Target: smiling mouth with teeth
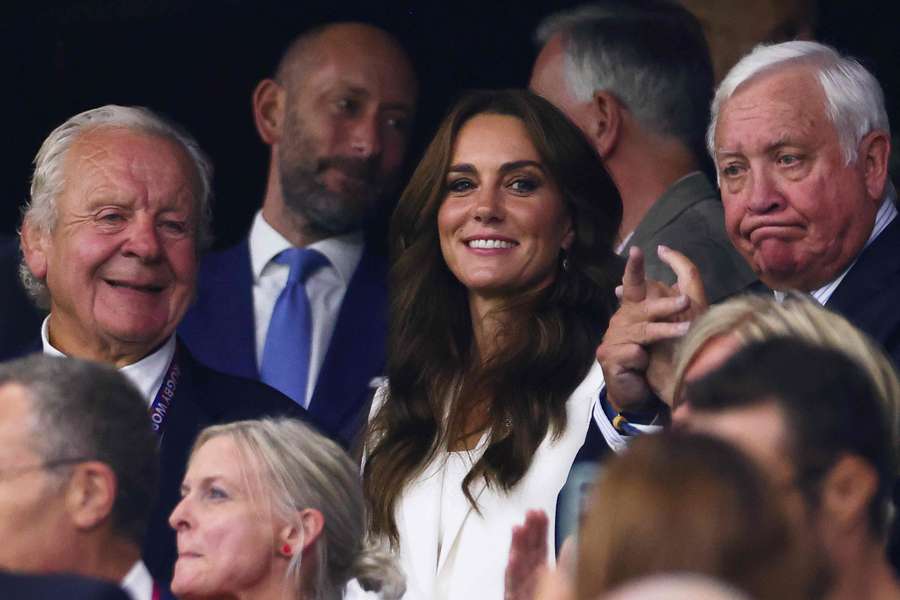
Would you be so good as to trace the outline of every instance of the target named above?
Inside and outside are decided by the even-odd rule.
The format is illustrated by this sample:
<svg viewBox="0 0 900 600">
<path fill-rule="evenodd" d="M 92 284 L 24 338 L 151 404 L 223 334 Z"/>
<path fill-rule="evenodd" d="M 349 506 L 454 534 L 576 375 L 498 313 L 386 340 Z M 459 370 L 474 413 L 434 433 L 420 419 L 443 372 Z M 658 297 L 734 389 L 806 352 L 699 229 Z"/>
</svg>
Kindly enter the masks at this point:
<svg viewBox="0 0 900 600">
<path fill-rule="evenodd" d="M 111 287 L 130 289 L 143 292 L 152 293 L 160 293 L 164 288 L 160 285 L 135 285 L 113 280 L 105 280 Z"/>
<path fill-rule="evenodd" d="M 466 243 L 471 248 L 484 249 L 511 248 L 517 245 L 517 242 L 512 242 L 500 240 L 490 240 L 481 239 L 477 240 L 472 240 Z"/>
</svg>

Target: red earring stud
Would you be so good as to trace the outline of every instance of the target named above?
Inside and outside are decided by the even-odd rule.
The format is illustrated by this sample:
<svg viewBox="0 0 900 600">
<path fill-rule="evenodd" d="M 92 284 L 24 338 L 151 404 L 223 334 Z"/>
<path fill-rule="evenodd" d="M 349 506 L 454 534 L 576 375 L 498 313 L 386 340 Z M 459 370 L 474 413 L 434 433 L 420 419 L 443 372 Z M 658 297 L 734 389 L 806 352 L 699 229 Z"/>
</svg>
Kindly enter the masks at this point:
<svg viewBox="0 0 900 600">
<path fill-rule="evenodd" d="M 292 549 L 290 545 L 288 544 L 284 544 L 281 549 L 282 553 L 287 556 L 291 556 L 292 554 Z"/>
</svg>

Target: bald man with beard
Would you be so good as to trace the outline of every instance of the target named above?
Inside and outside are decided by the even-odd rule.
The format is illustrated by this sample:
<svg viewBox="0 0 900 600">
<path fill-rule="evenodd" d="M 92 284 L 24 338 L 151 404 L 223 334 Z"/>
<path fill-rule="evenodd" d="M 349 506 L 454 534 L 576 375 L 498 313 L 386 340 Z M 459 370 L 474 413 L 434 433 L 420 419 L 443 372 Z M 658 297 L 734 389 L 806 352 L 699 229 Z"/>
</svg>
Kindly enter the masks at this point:
<svg viewBox="0 0 900 600">
<path fill-rule="evenodd" d="M 373 379 L 383 373 L 387 303 L 385 258 L 376 254 L 363 232 L 365 222 L 397 188 L 416 104 L 417 82 L 409 59 L 395 38 L 373 26 L 354 22 L 324 25 L 302 34 L 289 45 L 273 77 L 259 82 L 253 96 L 253 114 L 260 139 L 271 148 L 268 177 L 261 210 L 256 215 L 247 238 L 228 250 L 208 256 L 201 266 L 197 301 L 179 329 L 190 348 L 201 360 L 222 371 L 267 382 L 309 410 L 326 433 L 348 445 L 363 422 L 360 410 L 371 397 Z"/>
</svg>

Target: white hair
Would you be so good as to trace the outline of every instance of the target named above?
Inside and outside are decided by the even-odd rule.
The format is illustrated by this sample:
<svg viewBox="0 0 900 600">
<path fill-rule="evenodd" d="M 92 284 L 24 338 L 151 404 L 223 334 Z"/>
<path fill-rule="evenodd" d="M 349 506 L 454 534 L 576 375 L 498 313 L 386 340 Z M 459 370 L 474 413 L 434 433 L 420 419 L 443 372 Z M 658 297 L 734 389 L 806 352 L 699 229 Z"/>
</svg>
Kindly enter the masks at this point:
<svg viewBox="0 0 900 600">
<path fill-rule="evenodd" d="M 790 41 L 777 44 L 757 46 L 731 69 L 719 85 L 712 102 L 710 122 L 706 138 L 708 151 L 715 162 L 715 133 L 718 117 L 722 106 L 740 86 L 757 77 L 774 71 L 797 66 L 809 67 L 820 84 L 825 97 L 826 112 L 836 130 L 846 164 L 855 163 L 859 143 L 865 135 L 878 129 L 889 134 L 890 130 L 882 89 L 876 78 L 855 59 L 843 56 L 834 49 L 824 44 L 808 41 Z"/>
<path fill-rule="evenodd" d="M 65 186 L 65 159 L 75 140 L 86 133 L 101 128 L 122 128 L 164 137 L 178 143 L 189 156 L 195 168 L 200 189 L 197 198 L 196 244 L 198 252 L 206 248 L 211 240 L 211 196 L 212 164 L 195 139 L 183 129 L 145 107 L 105 105 L 75 115 L 53 130 L 43 142 L 34 159 L 34 170 L 31 182 L 30 198 L 23 210 L 23 222 L 45 234 L 50 233 L 55 226 L 58 215 L 56 203 Z M 39 307 L 49 308 L 49 294 L 45 282 L 32 274 L 23 260 L 20 266 L 20 277 L 26 290 Z"/>
<path fill-rule="evenodd" d="M 264 497 L 262 501 L 270 504 L 277 515 L 288 523 L 296 522 L 298 509 L 312 508 L 322 512 L 324 522 L 323 531 L 315 546 L 318 569 L 313 582 L 300 581 L 300 551 L 294 552 L 288 571 L 289 582 L 301 588 L 313 589 L 313 600 L 340 600 L 350 579 L 356 579 L 364 589 L 378 591 L 381 598 L 388 600 L 399 598 L 405 592 L 405 579 L 391 554 L 380 544 L 368 539 L 365 532 L 366 512 L 358 467 L 337 444 L 296 419 L 278 418 L 273 419 L 247 420 L 206 428 L 199 435 L 192 453 L 213 437 L 228 435 L 234 440 L 245 459 L 245 469 L 257 464 L 261 466 L 260 482 Z"/>
</svg>

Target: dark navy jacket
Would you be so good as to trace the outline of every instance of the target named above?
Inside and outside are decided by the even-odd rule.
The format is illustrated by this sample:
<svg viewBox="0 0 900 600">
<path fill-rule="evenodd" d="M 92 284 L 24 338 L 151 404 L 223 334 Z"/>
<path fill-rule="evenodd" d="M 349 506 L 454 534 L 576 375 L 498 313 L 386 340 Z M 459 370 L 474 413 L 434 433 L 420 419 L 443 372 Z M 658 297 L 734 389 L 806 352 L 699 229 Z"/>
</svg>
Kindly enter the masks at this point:
<svg viewBox="0 0 900 600">
<path fill-rule="evenodd" d="M 309 414 L 325 433 L 349 447 L 367 418 L 366 410 L 373 392 L 369 382 L 384 372 L 387 323 L 387 267 L 385 259 L 370 252 L 364 252 L 345 294 L 334 331 L 309 406 Z M 197 300 L 179 326 L 179 333 L 197 359 L 219 371 L 258 380 L 252 288 L 253 282 L 249 245 L 246 239 L 239 244 L 224 251 L 206 256 L 202 262 L 198 282 Z"/>
</svg>

